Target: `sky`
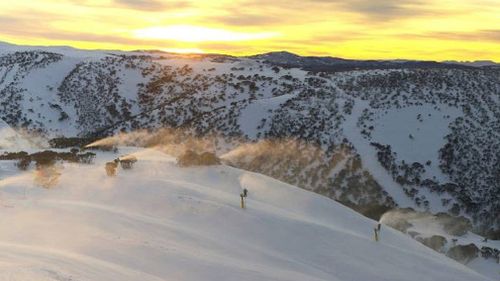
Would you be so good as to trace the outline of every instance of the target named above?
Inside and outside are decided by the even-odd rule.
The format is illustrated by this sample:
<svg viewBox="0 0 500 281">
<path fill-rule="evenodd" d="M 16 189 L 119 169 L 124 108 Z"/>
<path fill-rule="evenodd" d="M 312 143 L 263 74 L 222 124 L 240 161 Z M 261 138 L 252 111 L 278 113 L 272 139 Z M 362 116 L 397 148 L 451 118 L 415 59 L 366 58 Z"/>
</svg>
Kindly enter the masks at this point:
<svg viewBox="0 0 500 281">
<path fill-rule="evenodd" d="M 455 60 L 492 60 L 500 62 L 500 0 L 287 0 L 164 0 L 14 0 L 10 1 L 0 0 L 0 41 L 29 45 L 65 45 L 87 49 L 118 49 L 127 50 L 150 49 L 180 52 L 222 53 L 236 55 L 245 55 L 284 50 L 302 55 L 327 56 L 361 59 L 398 59 Z"/>
</svg>

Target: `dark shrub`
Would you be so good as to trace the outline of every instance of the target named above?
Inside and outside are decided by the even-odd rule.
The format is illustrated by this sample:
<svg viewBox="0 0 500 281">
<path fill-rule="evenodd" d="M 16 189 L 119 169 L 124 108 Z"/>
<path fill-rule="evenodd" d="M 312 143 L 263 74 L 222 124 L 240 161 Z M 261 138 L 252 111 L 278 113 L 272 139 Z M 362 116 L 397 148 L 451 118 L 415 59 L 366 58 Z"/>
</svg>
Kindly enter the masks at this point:
<svg viewBox="0 0 500 281">
<path fill-rule="evenodd" d="M 465 264 L 477 257 L 478 257 L 479 250 L 477 246 L 471 243 L 472 244 L 466 245 L 458 245 L 450 248 L 447 253 L 447 256 Z"/>
<path fill-rule="evenodd" d="M 49 166 L 60 160 L 74 163 L 78 163 L 91 164 L 95 157 L 95 153 L 89 152 L 78 154 L 77 155 L 78 149 L 72 149 L 71 152 L 58 152 L 47 150 L 40 152 L 29 154 L 23 151 L 19 152 L 15 152 L 5 153 L 0 156 L 0 160 L 18 160 L 15 166 L 22 170 L 26 170 L 31 162 L 34 161 L 37 167 L 44 166 Z"/>
<path fill-rule="evenodd" d="M 25 158 L 27 155 L 28 157 L 28 153 L 24 151 L 19 151 L 21 152 L 5 152 L 4 154 L 0 155 L 0 160 L 17 160 Z"/>
<path fill-rule="evenodd" d="M 486 234 L 485 236 L 492 240 L 500 240 L 500 230 L 497 230 L 491 229 L 487 231 L 486 230 Z"/>
<path fill-rule="evenodd" d="M 84 148 L 87 150 L 97 150 L 107 152 L 112 152 L 116 153 L 118 152 L 118 148 L 116 146 L 112 145 L 92 145 L 94 146 L 86 147 Z"/>
<path fill-rule="evenodd" d="M 80 138 L 74 137 L 68 138 L 63 137 L 59 138 L 54 138 L 48 141 L 51 148 L 62 148 L 79 147 L 83 147 L 99 139 L 95 138 Z"/>
<path fill-rule="evenodd" d="M 37 167 L 46 166 L 50 166 L 54 164 L 58 159 L 60 159 L 57 152 L 46 150 L 47 151 L 37 152 L 30 155 L 30 156 L 33 161 L 35 161 Z"/>
<path fill-rule="evenodd" d="M 126 156 L 122 158 L 120 158 L 120 164 L 122 169 L 130 169 L 132 168 L 134 163 L 137 162 L 137 158 L 134 156 Z"/>
<path fill-rule="evenodd" d="M 198 162 L 198 154 L 193 151 L 189 150 L 187 150 L 184 154 L 180 155 L 177 160 L 179 166 L 184 167 L 195 165 L 198 165 L 197 160 Z"/>
<path fill-rule="evenodd" d="M 199 156 L 199 161 L 200 165 L 216 165 L 220 164 L 220 159 L 213 153 L 208 152 L 204 152 L 200 155 Z"/>
<path fill-rule="evenodd" d="M 80 163 L 87 164 L 92 164 L 94 159 L 95 159 L 96 154 L 92 152 L 88 152 L 83 154 L 78 154 L 77 156 L 79 160 Z"/>
<path fill-rule="evenodd" d="M 209 152 L 204 152 L 201 154 L 197 154 L 196 152 L 189 150 L 187 150 L 184 154 L 180 155 L 177 160 L 179 166 L 183 167 L 194 166 L 200 166 L 217 165 L 221 163 L 219 158 L 213 153 Z"/>
<path fill-rule="evenodd" d="M 16 166 L 19 170 L 23 170 L 24 171 L 28 169 L 31 162 L 31 159 L 29 157 L 26 157 L 19 159 L 17 163 L 16 162 Z"/>
</svg>

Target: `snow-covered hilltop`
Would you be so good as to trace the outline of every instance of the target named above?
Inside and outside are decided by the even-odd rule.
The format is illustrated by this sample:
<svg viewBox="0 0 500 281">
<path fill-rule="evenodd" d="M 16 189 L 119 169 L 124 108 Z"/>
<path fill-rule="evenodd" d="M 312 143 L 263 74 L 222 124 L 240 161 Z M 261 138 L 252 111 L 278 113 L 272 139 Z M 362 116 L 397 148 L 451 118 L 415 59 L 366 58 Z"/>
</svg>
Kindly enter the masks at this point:
<svg viewBox="0 0 500 281">
<path fill-rule="evenodd" d="M 93 165 L 60 163 L 57 184 L 51 189 L 41 188 L 33 184 L 34 171 L 17 172 L 9 162 L 0 162 L 0 183 L 1 193 L 0 210 L 0 280 L 236 280 L 305 280 L 346 281 L 350 280 L 401 281 L 433 280 L 438 281 L 483 281 L 491 280 L 446 257 L 435 252 L 396 230 L 383 226 L 379 242 L 374 241 L 373 232 L 375 222 L 327 198 L 264 176 L 221 165 L 220 166 L 179 168 L 173 158 L 155 150 L 120 149 L 120 153 L 133 153 L 138 160 L 133 169 L 120 170 L 115 177 L 107 177 L 103 169 L 104 163 L 117 156 L 111 153 L 99 153 Z M 249 191 L 245 209 L 240 208 L 240 194 L 244 187 Z"/>
<path fill-rule="evenodd" d="M 500 69 L 491 66 L 481 67 L 447 63 L 408 61 L 359 61 L 330 58 L 301 57 L 283 52 L 241 58 L 221 55 L 179 55 L 157 52 L 84 51 L 63 47 L 28 47 L 0 44 L 0 118 L 13 127 L 49 138 L 63 136 L 103 136 L 143 129 L 182 128 L 186 134 L 207 138 L 217 136 L 212 145 L 230 165 L 261 173 L 327 196 L 368 216 L 377 219 L 386 211 L 395 207 L 411 207 L 419 211 L 442 212 L 469 218 L 473 223 L 475 231 L 498 238 L 500 203 Z"/>
</svg>

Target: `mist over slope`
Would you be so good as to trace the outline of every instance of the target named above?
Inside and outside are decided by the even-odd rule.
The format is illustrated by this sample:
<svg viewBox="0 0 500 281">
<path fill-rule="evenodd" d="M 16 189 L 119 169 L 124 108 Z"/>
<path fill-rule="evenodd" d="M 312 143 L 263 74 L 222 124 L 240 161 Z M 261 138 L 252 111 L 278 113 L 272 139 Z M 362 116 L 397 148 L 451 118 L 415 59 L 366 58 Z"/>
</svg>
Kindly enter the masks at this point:
<svg viewBox="0 0 500 281">
<path fill-rule="evenodd" d="M 49 138 L 61 136 L 103 136 L 143 129 L 182 128 L 186 134 L 200 137 L 217 136 L 212 145 L 232 165 L 269 175 L 297 186 L 323 194 L 374 218 L 397 206 L 466 216 L 472 220 L 477 231 L 487 234 L 500 227 L 500 95 L 499 70 L 494 67 L 474 67 L 455 64 L 416 62 L 406 64 L 399 61 L 346 61 L 329 58 L 302 58 L 284 52 L 241 58 L 219 55 L 178 55 L 156 52 L 86 51 L 67 48 L 43 48 L 3 45 L 0 49 L 0 117 L 13 128 L 26 130 L 32 134 Z M 347 68 L 337 68 L 340 63 L 349 64 Z"/>
<path fill-rule="evenodd" d="M 372 239 L 375 222 L 327 198 L 264 176 L 225 166 L 180 168 L 175 164 L 175 159 L 156 150 L 120 149 L 120 153 L 132 153 L 139 160 L 133 169 L 119 170 L 115 177 L 107 177 L 104 171 L 104 163 L 116 157 L 114 153 L 99 153 L 94 165 L 60 163 L 58 183 L 47 190 L 34 184 L 32 171 L 19 172 L 8 162 L 0 162 L 1 211 L 0 216 L 0 280 L 256 280 L 339 280 L 407 281 L 422 280 L 450 281 L 491 280 L 427 248 L 397 231 L 383 226 L 378 243 Z M 245 187 L 249 191 L 245 209 L 241 209 L 239 195 Z"/>
<path fill-rule="evenodd" d="M 28 141 L 23 135 L 18 133 L 17 131 L 13 129 L 7 124 L 2 120 L 0 118 L 0 150 L 8 148 L 10 150 L 23 150 L 27 149 L 32 148 L 35 144 Z"/>
</svg>

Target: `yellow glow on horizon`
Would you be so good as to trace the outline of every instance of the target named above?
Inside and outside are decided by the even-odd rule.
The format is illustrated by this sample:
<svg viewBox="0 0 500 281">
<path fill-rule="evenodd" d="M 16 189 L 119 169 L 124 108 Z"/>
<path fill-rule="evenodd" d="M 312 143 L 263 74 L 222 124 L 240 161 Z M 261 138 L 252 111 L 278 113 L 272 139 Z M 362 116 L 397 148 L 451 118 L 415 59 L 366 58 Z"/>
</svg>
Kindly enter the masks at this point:
<svg viewBox="0 0 500 281">
<path fill-rule="evenodd" d="M 183 42 L 219 42 L 242 41 L 267 39 L 278 36 L 278 34 L 274 32 L 246 33 L 233 31 L 222 29 L 217 29 L 204 27 L 184 25 L 172 25 L 174 26 L 160 27 L 150 27 L 137 30 L 133 32 L 134 37 L 142 39 L 149 39 L 172 40 Z"/>
<path fill-rule="evenodd" d="M 161 49 L 161 51 L 173 53 L 186 54 L 202 54 L 206 53 L 206 52 L 198 48 L 163 48 L 165 49 Z"/>
<path fill-rule="evenodd" d="M 19 0 L 15 1 L 0 1 L 0 41 L 30 45 L 66 45 L 86 49 L 111 49 L 134 50 L 140 49 L 169 50 L 186 53 L 222 53 L 234 55 L 250 55 L 264 52 L 285 50 L 302 55 L 333 56 L 358 59 L 480 60 L 488 59 L 500 62 L 500 0 L 385 0 L 381 1 L 365 0 L 346 1 L 336 0 L 276 0 L 272 1 L 254 0 L 140 0 Z"/>
</svg>

